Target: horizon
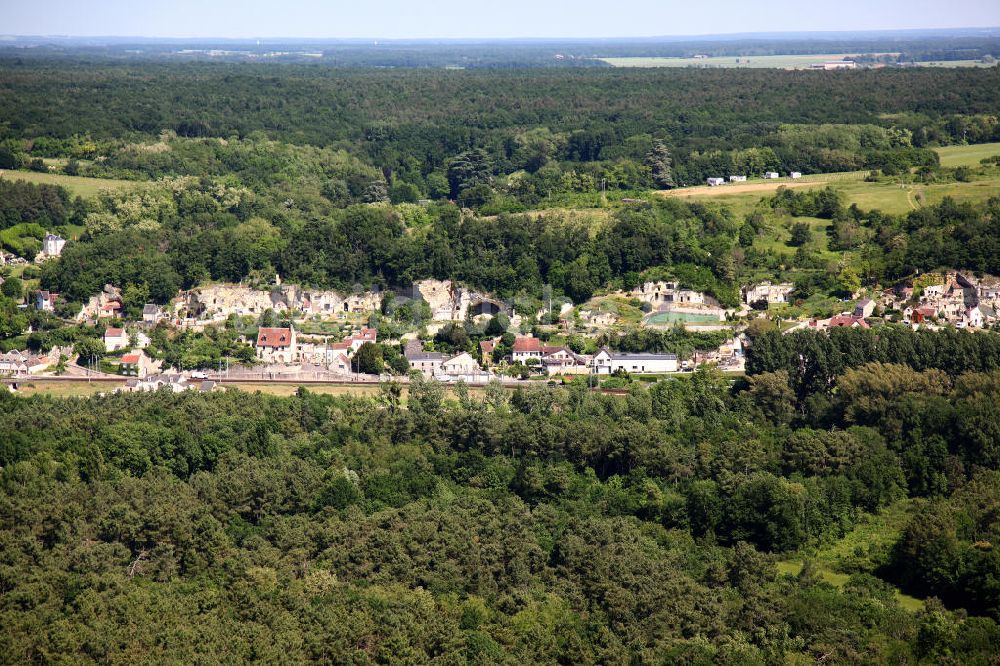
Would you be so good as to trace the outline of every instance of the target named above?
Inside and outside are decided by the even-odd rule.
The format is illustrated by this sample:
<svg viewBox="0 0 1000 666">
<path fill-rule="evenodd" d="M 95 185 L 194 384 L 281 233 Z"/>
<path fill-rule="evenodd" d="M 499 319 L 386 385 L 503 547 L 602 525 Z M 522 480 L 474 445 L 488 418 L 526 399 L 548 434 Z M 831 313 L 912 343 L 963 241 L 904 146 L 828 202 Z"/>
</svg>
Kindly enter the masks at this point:
<svg viewBox="0 0 1000 666">
<path fill-rule="evenodd" d="M 377 34 L 353 37 L 321 36 L 258 35 L 238 36 L 209 35 L 199 36 L 134 34 L 57 34 L 0 33 L 0 46 L 5 41 L 46 39 L 72 41 L 122 40 L 138 40 L 158 42 L 222 41 L 229 42 L 346 42 L 355 44 L 373 42 L 398 43 L 475 43 L 520 42 L 547 43 L 555 42 L 680 41 L 715 41 L 751 39 L 812 38 L 819 39 L 851 36 L 866 37 L 893 35 L 966 36 L 977 33 L 1000 33 L 1000 24 L 979 26 L 959 26 L 943 28 L 874 28 L 859 30 L 808 30 L 752 31 L 713 33 L 630 35 L 530 36 L 481 36 L 473 35 L 458 37 L 437 36 L 417 37 L 388 37 Z"/>
<path fill-rule="evenodd" d="M 712 13 L 681 3 L 650 0 L 626 0 L 610 12 L 595 0 L 559 0 L 545 3 L 511 0 L 502 7 L 469 7 L 457 0 L 445 0 L 432 6 L 417 6 L 402 0 L 386 0 L 377 8 L 316 0 L 291 0 L 280 5 L 266 0 L 155 1 L 138 6 L 119 0 L 85 4 L 68 0 L 40 0 L 36 3 L 12 5 L 0 11 L 7 38 L 33 39 L 273 40 L 452 41 L 689 39 L 749 35 L 872 33 L 993 30 L 1000 26 L 1000 5 L 990 0 L 955 0 L 949 4 L 887 0 L 873 7 L 864 0 L 841 0 L 834 16 L 823 6 L 804 6 L 791 0 L 776 0 L 766 5 L 750 5 L 732 0 L 720 0 L 711 6 Z"/>
</svg>

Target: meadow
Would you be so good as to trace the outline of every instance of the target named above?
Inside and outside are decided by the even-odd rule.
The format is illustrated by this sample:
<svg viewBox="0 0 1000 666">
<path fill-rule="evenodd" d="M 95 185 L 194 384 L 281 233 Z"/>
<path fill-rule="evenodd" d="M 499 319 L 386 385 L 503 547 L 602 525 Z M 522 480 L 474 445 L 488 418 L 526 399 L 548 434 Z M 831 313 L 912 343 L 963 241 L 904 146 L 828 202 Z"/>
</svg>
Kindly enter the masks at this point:
<svg viewBox="0 0 1000 666">
<path fill-rule="evenodd" d="M 0 170 L 0 178 L 5 178 L 9 180 L 19 180 L 37 184 L 47 184 L 63 186 L 74 196 L 79 196 L 85 198 L 92 198 L 98 195 L 103 189 L 122 189 L 136 186 L 135 182 L 123 180 L 106 179 L 50 173 L 42 173 L 30 171 L 20 171 Z"/>
<path fill-rule="evenodd" d="M 940 155 L 941 167 L 979 166 L 982 159 L 988 158 L 1000 155 L 1000 143 L 985 143 L 979 144 L 949 146 L 934 149 Z"/>
<path fill-rule="evenodd" d="M 948 181 L 925 183 L 904 183 L 883 179 L 877 182 L 865 182 L 866 171 L 841 173 L 809 175 L 794 181 L 785 178 L 777 181 L 754 181 L 739 185 L 725 185 L 716 187 L 700 186 L 658 192 L 664 196 L 714 201 L 731 207 L 738 214 L 745 214 L 753 210 L 761 199 L 772 194 L 781 187 L 802 188 L 814 188 L 830 186 L 843 193 L 847 205 L 856 204 L 864 210 L 877 209 L 890 214 L 901 215 L 925 205 L 939 204 L 946 196 L 961 202 L 983 201 L 1000 195 L 1000 173 L 992 172 L 972 176 L 969 182 Z M 986 144 L 992 147 L 966 146 L 942 149 L 942 162 L 952 166 L 964 164 L 977 164 L 980 158 L 1000 153 L 1000 144 Z"/>
</svg>

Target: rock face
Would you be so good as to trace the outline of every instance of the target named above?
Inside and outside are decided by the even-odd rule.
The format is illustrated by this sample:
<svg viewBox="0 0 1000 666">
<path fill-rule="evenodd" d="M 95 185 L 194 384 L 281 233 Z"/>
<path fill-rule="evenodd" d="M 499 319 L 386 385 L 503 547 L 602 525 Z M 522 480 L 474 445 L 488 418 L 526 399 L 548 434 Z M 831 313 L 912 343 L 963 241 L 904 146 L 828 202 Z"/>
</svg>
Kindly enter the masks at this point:
<svg viewBox="0 0 1000 666">
<path fill-rule="evenodd" d="M 463 321 L 472 309 L 473 316 L 478 316 L 483 314 L 492 315 L 504 309 L 502 304 L 485 294 L 467 289 L 449 280 L 436 280 L 430 279 L 415 282 L 409 295 L 412 298 L 425 300 L 431 308 L 433 321 Z"/>
<path fill-rule="evenodd" d="M 376 290 L 346 295 L 333 291 L 305 289 L 296 285 L 279 285 L 268 291 L 255 289 L 241 285 L 211 285 L 188 291 L 184 299 L 184 305 L 190 314 L 204 319 L 227 318 L 230 314 L 258 316 L 268 309 L 279 312 L 295 310 L 307 315 L 323 315 L 330 316 L 340 313 L 361 313 L 376 310 L 381 306 L 382 294 Z"/>
<path fill-rule="evenodd" d="M 347 313 L 365 313 L 380 310 L 384 292 L 372 290 L 347 294 L 330 290 L 318 290 L 290 284 L 276 285 L 269 290 L 254 289 L 243 285 L 217 284 L 197 288 L 183 294 L 180 302 L 190 316 L 203 320 L 224 319 L 232 314 L 243 316 L 258 316 L 268 309 L 278 312 L 296 311 L 306 316 L 316 315 L 324 317 Z M 430 306 L 434 321 L 463 321 L 470 312 L 475 316 L 482 314 L 492 315 L 504 309 L 504 305 L 484 294 L 467 289 L 447 280 L 423 280 L 414 283 L 409 289 L 398 290 L 404 297 L 426 301 Z"/>
</svg>

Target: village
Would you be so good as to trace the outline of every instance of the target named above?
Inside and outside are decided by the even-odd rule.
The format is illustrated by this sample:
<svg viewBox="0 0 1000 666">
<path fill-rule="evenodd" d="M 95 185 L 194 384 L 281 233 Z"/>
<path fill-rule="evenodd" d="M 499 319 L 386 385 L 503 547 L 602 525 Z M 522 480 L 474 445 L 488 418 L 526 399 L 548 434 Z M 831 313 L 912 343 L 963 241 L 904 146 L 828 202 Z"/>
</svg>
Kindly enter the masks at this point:
<svg viewBox="0 0 1000 666">
<path fill-rule="evenodd" d="M 168 305 L 144 304 L 140 320 L 123 317 L 123 294 L 115 285 L 106 285 L 76 312 L 71 324 L 95 327 L 111 367 L 77 358 L 73 348 L 56 346 L 48 351 L 15 350 L 0 354 L 0 375 L 12 377 L 125 377 L 124 391 L 178 390 L 212 390 L 225 381 L 300 382 L 376 382 L 392 374 L 405 381 L 412 372 L 447 383 L 485 384 L 491 381 L 516 382 L 532 379 L 565 382 L 584 375 L 596 384 L 616 376 L 659 376 L 688 372 L 705 363 L 726 372 L 742 373 L 745 365 L 746 330 L 754 319 L 767 319 L 795 300 L 795 284 L 765 281 L 742 288 L 740 308 L 724 308 L 712 297 L 675 281 L 653 280 L 576 305 L 564 299 L 523 314 L 513 304 L 447 280 L 420 280 L 405 288 L 340 292 L 286 284 L 276 275 L 271 285 L 211 284 L 180 292 Z M 855 293 L 851 308 L 829 317 L 786 321 L 782 331 L 870 328 L 873 323 L 891 323 L 916 328 L 988 329 L 1000 323 L 1000 278 L 951 272 L 927 275 L 881 291 Z M 240 340 L 247 352 L 237 359 L 220 360 L 216 367 L 170 368 L 150 350 L 154 329 L 198 334 L 236 321 L 246 324 Z M 606 342 L 629 327 L 721 334 L 722 344 L 687 354 L 618 351 Z M 484 333 L 463 349 L 434 343 L 441 334 L 464 326 Z M 424 316 L 413 324 L 379 329 L 384 313 L 404 306 Z M 61 295 L 40 289 L 23 306 L 54 314 Z M 59 256 L 64 240 L 49 234 L 41 260 Z M 382 353 L 388 347 L 399 351 L 396 363 L 382 363 Z M 377 368 L 362 350 L 368 345 L 379 351 Z M 636 307 L 642 318 L 627 321 L 621 310 Z"/>
</svg>

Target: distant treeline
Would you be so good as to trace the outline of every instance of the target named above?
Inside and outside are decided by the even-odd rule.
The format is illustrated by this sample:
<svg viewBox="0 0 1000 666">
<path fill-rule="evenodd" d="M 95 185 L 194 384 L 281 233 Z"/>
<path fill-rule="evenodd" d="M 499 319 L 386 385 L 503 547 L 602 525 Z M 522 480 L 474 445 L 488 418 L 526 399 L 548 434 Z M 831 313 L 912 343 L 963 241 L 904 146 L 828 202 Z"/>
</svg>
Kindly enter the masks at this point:
<svg viewBox="0 0 1000 666">
<path fill-rule="evenodd" d="M 417 40 L 381 40 L 377 43 L 357 41 L 297 40 L 285 43 L 228 40 L 224 42 L 114 39 L 100 46 L 71 39 L 16 38 L 16 46 L 0 47 L 3 57 L 24 57 L 26 44 L 31 46 L 30 59 L 62 60 L 69 58 L 143 62 L 164 60 L 243 62 L 262 59 L 276 63 L 309 63 L 314 66 L 356 67 L 505 69 L 540 67 L 606 67 L 599 57 L 690 57 L 695 55 L 744 57 L 838 53 L 855 54 L 888 53 L 899 54 L 899 61 L 956 60 L 1000 54 L 1000 35 L 991 29 L 940 34 L 916 31 L 875 34 L 857 33 L 790 34 L 777 36 L 728 36 L 722 39 L 689 38 L 518 40 L 432 42 Z"/>
<path fill-rule="evenodd" d="M 129 63 L 0 59 L 0 116 L 5 122 L 0 138 L 44 139 L 89 135 L 98 140 L 115 139 L 150 140 L 166 128 L 187 136 L 246 137 L 258 131 L 285 142 L 346 149 L 388 173 L 417 171 L 423 178 L 472 147 L 486 149 L 495 173 L 532 172 L 550 161 L 575 163 L 627 159 L 642 160 L 654 139 L 663 140 L 683 166 L 690 155 L 788 145 L 780 127 L 827 124 L 892 126 L 909 133 L 884 148 L 968 140 L 972 142 L 1000 139 L 996 124 L 977 120 L 977 114 L 994 115 L 1000 101 L 1000 69 L 928 69 L 861 71 L 832 76 L 814 72 L 762 70 L 739 71 L 637 70 L 401 71 L 215 63 Z M 850 151 L 852 145 L 813 143 L 812 150 Z M 818 167 L 782 157 L 781 167 L 813 170 Z M 48 157 L 66 151 L 48 143 Z M 797 136 L 798 148 L 809 135 L 802 130 Z M 855 149 L 881 149 L 878 142 Z M 61 94 L 70 85 L 74 95 Z"/>
</svg>

